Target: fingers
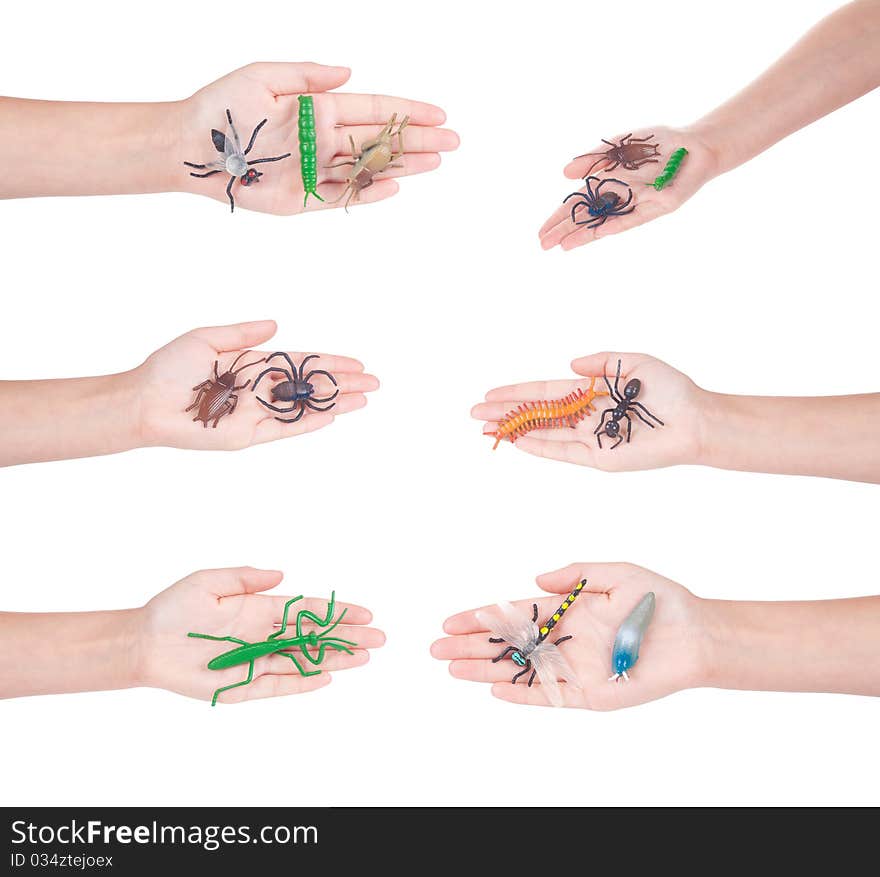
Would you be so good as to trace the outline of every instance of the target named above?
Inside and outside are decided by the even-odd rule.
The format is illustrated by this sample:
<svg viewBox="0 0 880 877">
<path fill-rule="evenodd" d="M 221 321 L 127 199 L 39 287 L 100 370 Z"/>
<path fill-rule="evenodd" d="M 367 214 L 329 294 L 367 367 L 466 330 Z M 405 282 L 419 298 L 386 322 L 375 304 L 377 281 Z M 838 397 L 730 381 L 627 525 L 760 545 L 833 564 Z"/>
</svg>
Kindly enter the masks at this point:
<svg viewBox="0 0 880 877">
<path fill-rule="evenodd" d="M 201 589 L 217 597 L 223 597 L 261 592 L 276 587 L 282 580 L 283 572 L 275 570 L 263 570 L 248 566 L 243 567 L 201 570 L 188 577 L 191 582 Z"/>
<path fill-rule="evenodd" d="M 519 438 L 514 445 L 520 450 L 538 457 L 585 466 L 596 467 L 595 449 L 579 440 L 560 441 L 555 438 L 551 439 L 537 438 L 535 434 Z"/>
<path fill-rule="evenodd" d="M 335 419 L 334 414 L 330 412 L 309 412 L 297 422 L 284 422 L 277 420 L 274 416 L 264 418 L 255 426 L 251 442 L 251 446 L 293 437 L 316 431 L 330 425 Z M 360 397 L 365 405 L 365 397 Z M 296 415 L 291 413 L 291 417 Z"/>
<path fill-rule="evenodd" d="M 399 191 L 399 185 L 395 180 L 388 178 L 377 178 L 373 184 L 357 193 L 358 197 L 348 200 L 350 194 L 347 184 L 340 182 L 319 183 L 318 189 L 324 202 L 310 202 L 310 211 L 328 209 L 341 208 L 345 206 L 347 201 L 349 209 L 365 204 L 374 203 L 391 197 Z"/>
<path fill-rule="evenodd" d="M 572 226 L 575 230 L 563 237 L 560 244 L 563 251 L 568 251 L 601 238 L 626 231 L 658 218 L 668 212 L 668 207 L 655 200 L 637 201 L 636 209 L 631 213 L 625 215 L 609 217 L 607 221 L 593 228 L 579 227 Z"/>
<path fill-rule="evenodd" d="M 443 625 L 443 631 L 453 637 L 474 633 L 479 633 L 488 637 L 487 627 L 480 620 L 479 616 L 483 613 L 498 611 L 495 604 L 461 612 L 448 618 Z M 545 611 L 549 612 L 556 608 L 554 602 L 551 598 L 540 598 L 536 600 L 525 600 L 513 601 L 513 605 L 525 611 L 531 616 L 533 604 L 537 603 L 539 607 L 539 612 Z M 432 655 L 442 659 L 461 657 L 473 657 L 486 656 L 482 651 L 479 655 L 465 654 L 446 654 L 438 645 L 447 640 L 438 640 L 432 647 Z M 442 654 L 435 654 L 435 645 Z"/>
<path fill-rule="evenodd" d="M 283 615 L 285 605 L 290 601 L 291 597 L 283 595 L 273 595 L 268 597 L 261 597 L 258 609 L 261 615 L 261 627 L 280 625 Z M 348 625 L 358 625 L 368 624 L 372 619 L 372 613 L 366 608 L 359 605 L 336 601 L 335 606 L 335 617 L 346 611 L 345 620 Z M 306 610 L 323 618 L 326 614 L 329 600 L 318 598 L 305 598 L 292 604 L 289 613 L 289 618 L 295 619 L 297 611 Z"/>
<path fill-rule="evenodd" d="M 277 330 L 277 324 L 272 320 L 262 320 L 221 326 L 196 328 L 187 334 L 191 336 L 207 342 L 219 353 L 229 351 L 237 351 L 249 348 L 263 343 L 273 337 Z"/>
<path fill-rule="evenodd" d="M 254 679 L 250 684 L 232 689 L 221 694 L 218 699 L 218 703 L 225 703 L 229 704 L 271 697 L 276 697 L 309 692 L 322 688 L 330 684 L 332 678 L 330 674 L 323 672 L 315 676 L 305 677 L 298 674 L 278 675 L 280 674 L 264 675 Z"/>
<path fill-rule="evenodd" d="M 525 401 L 532 401 L 561 398 L 578 389 L 589 390 L 591 383 L 575 380 L 550 380 L 529 382 L 505 386 L 490 390 L 486 395 L 486 402 L 492 402 L 521 403 Z M 601 383 L 593 387 L 597 395 L 607 394 L 607 390 Z M 509 406 L 502 414 L 509 410 Z"/>
<path fill-rule="evenodd" d="M 429 172 L 438 168 L 441 162 L 440 155 L 436 153 L 414 153 L 410 155 L 409 151 L 404 157 L 396 160 L 395 164 L 401 163 L 402 167 L 391 167 L 381 172 L 381 176 L 376 179 L 387 179 Z M 341 166 L 330 169 L 325 169 L 324 173 L 329 180 L 344 181 L 352 166 Z M 345 155 L 337 155 L 329 164 L 333 164 L 346 159 Z"/>
<path fill-rule="evenodd" d="M 314 375 L 308 379 L 315 389 L 314 398 L 326 398 L 338 390 L 340 395 L 358 393 L 373 392 L 379 388 L 379 380 L 374 376 L 360 371 L 348 373 L 341 372 L 332 373 L 336 382 L 335 384 L 325 375 Z M 270 388 L 275 384 L 289 380 L 281 370 L 269 372 L 261 379 L 256 391 L 260 396 L 265 392 L 266 400 L 271 400 Z M 290 371 L 285 360 L 276 356 L 265 367 L 277 367 Z M 306 366 L 306 376 L 308 377 L 310 367 L 324 369 L 323 360 L 314 360 Z M 291 356 L 295 364 L 299 362 L 296 355 Z"/>
<path fill-rule="evenodd" d="M 402 121 L 405 116 L 409 116 L 410 125 L 441 126 L 446 120 L 446 113 L 438 106 L 391 96 L 355 94 L 331 94 L 338 122 L 343 125 L 368 125 L 383 126 L 388 122 L 392 114 L 397 114 L 397 122 Z M 405 129 L 404 138 L 409 130 Z"/>
<path fill-rule="evenodd" d="M 257 62 L 244 67 L 242 72 L 250 77 L 258 80 L 277 96 L 312 92 L 316 93 L 336 88 L 342 85 L 350 78 L 351 72 L 350 68 L 339 66 L 327 66 L 311 62 Z"/>
<path fill-rule="evenodd" d="M 627 361 L 635 355 L 606 351 L 575 358 L 571 363 L 572 370 L 579 374 L 586 376 L 607 376 L 613 381 L 616 373 L 617 363 L 626 357 Z"/>
<path fill-rule="evenodd" d="M 513 703 L 542 706 L 552 706 L 547 699 L 540 684 L 529 686 L 521 684 L 512 684 L 508 682 L 495 682 L 492 687 L 492 695 L 499 699 Z M 578 689 L 564 683 L 560 683 L 559 687 L 563 702 L 563 706 L 575 708 L 586 708 L 583 692 Z"/>
<path fill-rule="evenodd" d="M 554 593 L 564 593 L 571 590 L 573 584 L 583 579 L 588 580 L 583 592 L 598 595 L 607 595 L 622 581 L 631 577 L 642 569 L 630 563 L 572 563 L 560 569 L 539 575 L 536 580 L 538 585 L 542 590 Z"/>
<path fill-rule="evenodd" d="M 310 356 L 318 356 L 319 358 L 311 360 L 306 366 L 306 374 L 315 369 L 322 369 L 332 372 L 336 377 L 336 372 L 357 373 L 364 371 L 364 365 L 358 360 L 353 358 L 323 353 L 283 351 L 292 361 L 295 367 L 299 367 L 304 359 Z M 283 356 L 274 356 L 266 367 L 275 366 L 291 369 Z M 255 351 L 267 357 L 279 351 L 273 350 Z"/>
<path fill-rule="evenodd" d="M 519 671 L 518 667 L 512 665 L 510 661 L 501 661 L 497 663 L 487 660 L 460 659 L 451 661 L 448 668 L 451 675 L 455 678 L 482 683 L 509 682 L 515 672 Z"/>
<path fill-rule="evenodd" d="M 458 134 L 450 129 L 408 124 L 403 131 L 403 141 L 406 154 L 417 153 L 434 153 L 452 151 L 458 148 L 460 142 Z M 383 129 L 386 119 L 379 125 L 338 125 L 333 132 L 336 152 L 339 157 L 327 163 L 331 164 L 351 157 L 351 139 L 358 147 L 368 141 L 375 140 Z M 395 134 L 394 146 L 397 147 L 397 138 Z"/>
<path fill-rule="evenodd" d="M 439 639 L 432 644 L 430 651 L 432 656 L 439 660 L 486 660 L 496 657 L 507 645 L 503 643 L 493 643 L 489 642 L 490 633 L 484 629 L 479 632 L 461 634 Z M 480 623 L 476 618 L 476 613 L 483 610 L 476 610 L 476 612 L 462 613 L 462 616 L 468 615 L 475 616 L 467 621 L 462 618 L 461 624 L 469 623 L 476 627 Z M 454 619 L 449 619 L 444 625 L 444 630 L 449 630 L 450 622 Z M 452 618 L 461 618 L 460 615 Z"/>
</svg>

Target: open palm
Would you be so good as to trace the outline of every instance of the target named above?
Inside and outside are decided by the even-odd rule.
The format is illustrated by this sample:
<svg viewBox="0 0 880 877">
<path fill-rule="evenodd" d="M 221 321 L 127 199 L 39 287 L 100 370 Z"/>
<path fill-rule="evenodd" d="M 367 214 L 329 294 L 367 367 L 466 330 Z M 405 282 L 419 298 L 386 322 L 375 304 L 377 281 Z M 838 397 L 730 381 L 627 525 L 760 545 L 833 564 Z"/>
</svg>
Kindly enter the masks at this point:
<svg viewBox="0 0 880 877">
<path fill-rule="evenodd" d="M 570 250 L 605 236 L 628 230 L 671 212 L 695 194 L 715 173 L 716 161 L 712 152 L 697 136 L 685 129 L 656 127 L 640 129 L 631 133 L 636 138 L 653 135 L 653 142 L 659 143 L 658 163 L 648 163 L 631 172 L 620 166 L 609 172 L 603 170 L 609 163 L 603 162 L 597 163 L 590 173 L 602 179 L 609 177 L 620 180 L 632 188 L 635 210 L 625 215 L 608 217 L 606 221 L 592 228 L 574 225 L 571 218 L 572 201 L 560 205 L 551 215 L 540 229 L 539 233 L 542 249 L 549 249 L 559 244 L 563 250 Z M 673 151 L 681 147 L 687 148 L 688 153 L 677 174 L 669 184 L 659 191 L 647 185 L 659 175 Z M 599 156 L 592 155 L 572 160 L 563 171 L 569 179 L 583 179 Z M 589 148 L 591 153 L 609 149 L 608 144 L 603 143 Z M 584 211 L 578 211 L 577 221 L 588 219 Z M 618 143 L 623 135 L 618 135 L 608 140 Z M 586 191 L 583 186 L 578 191 Z"/>
<path fill-rule="evenodd" d="M 643 354 L 604 352 L 573 360 L 572 369 L 579 375 L 596 378 L 595 389 L 607 392 L 604 375 L 614 387 L 618 359 L 623 367 L 618 389 L 622 393 L 628 379 L 639 378 L 642 386 L 637 400 L 664 423 L 651 428 L 633 413 L 631 442 L 626 441 L 626 419 L 620 423 L 624 441 L 612 448 L 615 441 L 603 435 L 601 449 L 594 433 L 600 423 L 603 410 L 616 406 L 611 396 L 598 396 L 593 403 L 597 410 L 573 427 L 534 431 L 516 440 L 515 447 L 530 454 L 610 471 L 650 469 L 690 462 L 697 458 L 701 442 L 701 415 L 705 393 L 685 375 L 663 362 Z M 492 434 L 506 413 L 526 402 L 562 398 L 580 388 L 589 389 L 590 380 L 562 379 L 516 384 L 489 390 L 485 401 L 472 408 L 472 417 L 485 422 L 483 433 Z M 504 442 L 498 449 L 499 454 L 508 442 Z"/>
<path fill-rule="evenodd" d="M 286 160 L 258 165 L 264 176 L 258 183 L 246 187 L 236 182 L 231 189 L 237 207 L 283 215 L 343 205 L 336 201 L 344 190 L 347 167 L 325 169 L 329 165 L 350 159 L 349 135 L 357 146 L 376 135 L 392 114 L 409 117 L 401 169 L 390 169 L 363 191 L 360 202 L 379 201 L 396 193 L 399 185 L 390 178 L 433 170 L 440 165 L 440 152 L 457 148 L 458 138 L 454 132 L 436 127 L 445 122 L 445 112 L 438 107 L 397 97 L 326 92 L 348 81 L 349 69 L 308 63 L 254 63 L 240 69 L 203 88 L 184 103 L 180 150 L 180 186 L 188 190 L 227 202 L 226 190 L 230 177 L 224 172 L 205 179 L 192 178 L 182 162 L 207 163 L 219 158 L 211 139 L 211 129 L 226 131 L 225 111 L 229 109 L 243 146 L 247 145 L 253 130 L 264 118 L 268 120 L 257 136 L 248 160 L 291 154 Z M 317 135 L 318 192 L 325 201 L 310 198 L 305 209 L 298 143 L 298 95 L 313 94 Z"/>
<path fill-rule="evenodd" d="M 326 398 L 339 391 L 331 411 L 316 411 L 309 408 L 297 423 L 282 423 L 258 401 L 258 395 L 271 402 L 271 385 L 284 377 L 279 372 L 268 375 L 262 380 L 256 393 L 252 391 L 254 379 L 267 367 L 264 363 L 246 369 L 237 376 L 238 387 L 247 382 L 247 387 L 236 391 L 238 401 L 234 412 L 221 418 L 216 428 L 192 419 L 196 411 L 184 411 L 196 398 L 195 387 L 213 376 L 213 363 L 218 360 L 221 375 L 243 351 L 252 351 L 241 358 L 237 368 L 259 361 L 275 351 L 251 349 L 275 335 L 276 324 L 272 320 L 196 329 L 176 339 L 150 356 L 135 372 L 140 411 L 139 416 L 143 444 L 196 449 L 232 450 L 314 431 L 332 423 L 336 416 L 361 408 L 367 403 L 364 393 L 378 388 L 378 379 L 365 373 L 359 361 L 347 357 L 323 354 L 309 363 L 309 368 L 321 368 L 333 374 L 337 385 L 322 375 L 313 380 L 316 398 Z M 299 366 L 308 353 L 288 352 L 295 366 Z M 269 365 L 287 365 L 279 357 Z"/>
<path fill-rule="evenodd" d="M 539 620 L 548 617 L 577 582 L 585 578 L 588 582 L 579 599 L 568 610 L 554 633 L 574 637 L 559 646 L 576 675 L 578 684 L 562 683 L 564 706 L 606 710 L 636 705 L 700 684 L 701 653 L 694 637 L 699 600 L 682 586 L 640 567 L 624 563 L 596 564 L 580 563 L 537 577 L 539 587 L 557 596 L 513 603 L 531 615 L 533 602 L 538 606 Z M 492 695 L 509 702 L 548 706 L 548 701 L 539 683 L 527 687 L 525 676 L 513 685 L 510 678 L 520 669 L 508 660 L 492 663 L 502 646 L 488 642 L 489 633 L 477 618 L 490 606 L 453 615 L 443 624 L 448 637 L 436 641 L 431 648 L 433 657 L 450 661 L 450 673 L 456 678 L 492 684 Z M 644 594 L 652 590 L 656 596 L 656 611 L 642 644 L 640 659 L 630 673 L 630 682 L 610 682 L 612 646 L 618 627 Z"/>
<path fill-rule="evenodd" d="M 143 609 L 144 617 L 137 649 L 141 680 L 144 685 L 170 690 L 193 698 L 211 700 L 214 690 L 241 681 L 247 677 L 247 664 L 216 671 L 206 668 L 211 659 L 232 648 L 235 644 L 188 638 L 187 633 L 194 632 L 234 637 L 250 642 L 259 642 L 278 630 L 288 596 L 260 594 L 276 586 L 283 580 L 280 572 L 245 567 L 202 571 L 191 574 L 152 599 Z M 300 675 L 293 662 L 277 654 L 258 659 L 255 663 L 253 682 L 221 694 L 218 702 L 232 703 L 266 697 L 301 693 L 323 687 L 331 681 L 327 672 L 307 677 Z M 383 645 L 385 637 L 381 631 L 366 626 L 373 616 L 366 608 L 337 602 L 335 618 L 346 609 L 345 621 L 334 629 L 333 635 L 358 644 L 351 654 L 329 650 L 320 667 L 321 671 L 334 671 L 361 666 L 370 660 L 367 650 Z M 328 598 L 309 598 L 294 604 L 297 610 L 306 609 L 320 616 L 327 611 Z M 304 633 L 313 627 L 305 625 Z"/>
</svg>

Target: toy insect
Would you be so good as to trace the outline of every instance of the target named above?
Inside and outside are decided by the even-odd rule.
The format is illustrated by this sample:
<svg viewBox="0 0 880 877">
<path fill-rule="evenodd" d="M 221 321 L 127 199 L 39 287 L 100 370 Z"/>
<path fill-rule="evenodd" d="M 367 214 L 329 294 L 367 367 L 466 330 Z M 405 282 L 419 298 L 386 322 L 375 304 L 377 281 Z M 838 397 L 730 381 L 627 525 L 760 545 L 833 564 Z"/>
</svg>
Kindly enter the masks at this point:
<svg viewBox="0 0 880 877">
<path fill-rule="evenodd" d="M 301 175 L 305 193 L 303 205 L 305 208 L 309 195 L 312 195 L 320 201 L 325 201 L 316 191 L 317 175 L 316 129 L 315 125 L 314 104 L 312 96 L 301 95 L 297 98 L 299 103 L 298 122 L 299 145 L 301 164 Z"/>
<path fill-rule="evenodd" d="M 576 225 L 592 228 L 603 224 L 609 217 L 624 215 L 634 211 L 635 205 L 626 209 L 633 199 L 633 190 L 622 181 L 614 178 L 607 178 L 600 181 L 597 176 L 587 176 L 585 180 L 586 192 L 575 192 L 568 195 L 562 203 L 566 203 L 571 197 L 580 199 L 573 204 L 571 211 L 572 222 Z M 601 192 L 602 188 L 609 183 L 617 184 L 625 188 L 628 193 L 625 202 L 619 193 L 612 190 Z M 590 217 L 582 221 L 577 221 L 576 216 L 578 208 L 586 208 Z M 594 191 L 591 185 L 591 180 L 598 183 Z"/>
<path fill-rule="evenodd" d="M 642 138 L 633 138 L 631 134 L 627 134 L 617 143 L 602 138 L 602 141 L 611 147 L 603 152 L 588 153 L 577 156 L 574 160 L 594 155 L 600 156 L 590 167 L 587 172 L 588 176 L 597 165 L 603 162 L 609 163 L 600 170 L 607 173 L 614 170 L 621 165 L 628 170 L 636 170 L 647 163 L 656 163 L 660 161 L 653 156 L 659 155 L 659 144 L 649 142 L 654 137 L 654 133 Z"/>
<path fill-rule="evenodd" d="M 608 681 L 618 681 L 621 677 L 625 680 L 629 681 L 628 671 L 638 662 L 641 643 L 648 627 L 653 617 L 655 606 L 655 596 L 652 591 L 644 595 L 636 606 L 624 620 L 617 631 L 612 650 L 612 668 L 613 674 Z"/>
<path fill-rule="evenodd" d="M 321 618 L 307 610 L 300 610 L 296 616 L 294 637 L 284 637 L 288 627 L 288 616 L 291 605 L 302 599 L 302 595 L 290 599 L 285 604 L 280 628 L 264 640 L 252 643 L 230 636 L 218 636 L 189 632 L 188 637 L 214 641 L 236 643 L 237 647 L 221 654 L 210 660 L 207 665 L 208 670 L 221 670 L 247 663 L 249 667 L 247 678 L 242 681 L 221 687 L 214 692 L 211 705 L 215 706 L 219 695 L 226 691 L 249 684 L 253 679 L 255 661 L 261 657 L 274 654 L 290 659 L 303 677 L 318 675 L 322 670 L 306 670 L 295 655 L 285 650 L 298 648 L 305 660 L 314 666 L 318 666 L 323 662 L 327 648 L 353 655 L 350 647 L 357 646 L 355 642 L 327 636 L 342 621 L 347 611 L 343 610 L 335 622 L 331 623 L 335 609 L 335 592 L 332 591 L 325 618 Z M 324 630 L 320 633 L 315 632 L 303 633 L 302 626 L 305 617 Z M 311 653 L 308 648 L 317 649 L 317 656 Z"/>
<path fill-rule="evenodd" d="M 593 401 L 596 397 L 609 395 L 606 391 L 594 388 L 596 378 L 592 378 L 589 387 L 585 390 L 581 388 L 561 399 L 527 402 L 505 414 L 498 424 L 496 431 L 486 434 L 497 438 L 493 450 L 505 439 L 513 443 L 519 438 L 531 431 L 541 429 L 573 428 L 582 420 L 596 410 Z"/>
<path fill-rule="evenodd" d="M 656 426 L 644 417 L 643 413 L 662 426 L 666 424 L 651 412 L 641 403 L 635 400 L 641 392 L 641 380 L 634 378 L 627 382 L 621 395 L 619 384 L 622 362 L 618 360 L 617 371 L 613 389 L 607 375 L 604 376 L 611 398 L 616 403 L 616 407 L 605 409 L 602 413 L 600 423 L 594 433 L 597 437 L 599 448 L 602 449 L 601 436 L 603 432 L 609 438 L 617 440 L 610 448 L 615 449 L 624 439 L 621 433 L 620 421 L 624 418 L 627 422 L 626 443 L 630 443 L 632 422 L 629 412 L 636 414 L 641 421 L 653 429 Z M 606 424 L 605 419 L 609 413 L 611 417 Z"/>
<path fill-rule="evenodd" d="M 340 162 L 326 167 L 331 168 L 349 165 L 353 166 L 346 178 L 346 187 L 334 203 L 338 202 L 347 194 L 345 205 L 346 212 L 350 201 L 357 201 L 362 190 L 372 185 L 376 176 L 389 168 L 398 168 L 404 165 L 393 163 L 405 153 L 402 132 L 409 122 L 409 117 L 405 116 L 394 131 L 397 115 L 395 112 L 375 139 L 363 142 L 359 152 L 356 147 L 353 138 L 349 136 L 351 148 L 352 160 Z M 396 135 L 398 139 L 398 151 L 394 152 L 392 142 Z"/>
<path fill-rule="evenodd" d="M 324 375 L 337 387 L 337 382 L 333 375 L 323 369 L 314 369 L 304 376 L 305 365 L 312 359 L 321 357 L 315 354 L 305 357 L 298 370 L 286 352 L 275 352 L 265 359 L 267 363 L 274 357 L 283 357 L 290 366 L 290 370 L 279 367 L 270 367 L 261 372 L 254 382 L 252 391 L 256 391 L 258 383 L 266 374 L 277 373 L 284 375 L 285 380 L 272 385 L 271 392 L 273 402 L 293 402 L 290 408 L 280 408 L 259 397 L 258 401 L 269 410 L 280 413 L 291 413 L 299 409 L 297 414 L 292 418 L 275 417 L 275 419 L 287 423 L 294 423 L 302 418 L 307 408 L 317 411 L 327 411 L 336 405 L 333 401 L 339 393 L 338 389 L 330 396 L 323 398 L 314 397 L 315 389 L 310 380 L 316 375 Z M 313 403 L 323 404 L 328 402 L 332 403 L 324 409 Z"/>
<path fill-rule="evenodd" d="M 675 150 L 670 157 L 666 164 L 662 173 L 652 182 L 645 184 L 659 191 L 665 187 L 672 179 L 676 174 L 683 159 L 688 154 L 688 150 L 682 147 Z"/>
<path fill-rule="evenodd" d="M 268 120 L 264 118 L 254 129 L 247 147 L 242 151 L 240 139 L 232 120 L 230 110 L 226 109 L 226 114 L 228 125 L 228 134 L 212 128 L 211 137 L 215 148 L 224 158 L 203 164 L 183 162 L 185 166 L 201 170 L 210 169 L 205 173 L 190 173 L 191 177 L 202 178 L 225 172 L 231 175 L 226 189 L 226 193 L 231 205 L 231 212 L 234 212 L 235 204 L 231 189 L 236 179 L 245 187 L 257 182 L 263 174 L 251 166 L 261 163 L 279 161 L 289 157 L 290 153 L 274 157 L 261 158 L 248 161 L 246 157 L 253 147 L 258 133 Z"/>
<path fill-rule="evenodd" d="M 508 602 L 498 604 L 500 615 L 479 611 L 477 618 L 495 635 L 488 640 L 492 643 L 508 643 L 505 649 L 491 661 L 496 663 L 508 657 L 521 669 L 511 678 L 514 685 L 519 678 L 531 671 L 527 684 L 530 688 L 537 676 L 546 693 L 549 702 L 554 706 L 563 706 L 563 699 L 557 677 L 578 688 L 577 677 L 558 648 L 559 644 L 571 639 L 571 635 L 561 637 L 552 643 L 547 641 L 547 637 L 586 585 L 586 578 L 578 583 L 572 592 L 541 627 L 537 626 L 538 611 L 537 604 L 533 604 L 532 618 Z"/>
<path fill-rule="evenodd" d="M 218 361 L 214 361 L 213 376 L 192 388 L 197 394 L 195 401 L 185 409 L 186 413 L 198 408 L 194 421 L 201 421 L 206 429 L 209 421 L 213 420 L 213 428 L 217 427 L 219 421 L 223 416 L 234 413 L 238 398 L 235 392 L 244 389 L 250 384 L 250 380 L 239 386 L 235 385 L 236 376 L 242 371 L 265 361 L 265 357 L 235 369 L 239 360 L 251 351 L 245 351 L 236 358 L 228 370 L 221 374 L 218 373 Z"/>
</svg>

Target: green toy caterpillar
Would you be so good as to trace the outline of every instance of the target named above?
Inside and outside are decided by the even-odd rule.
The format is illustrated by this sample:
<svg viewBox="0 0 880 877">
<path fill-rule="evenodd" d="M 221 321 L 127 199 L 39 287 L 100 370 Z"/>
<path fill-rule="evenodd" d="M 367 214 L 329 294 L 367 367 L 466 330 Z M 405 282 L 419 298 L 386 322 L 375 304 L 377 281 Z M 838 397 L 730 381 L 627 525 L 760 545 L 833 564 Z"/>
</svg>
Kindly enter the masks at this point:
<svg viewBox="0 0 880 877">
<path fill-rule="evenodd" d="M 662 190 L 672 179 L 676 174 L 683 159 L 688 154 L 688 150 L 682 147 L 675 150 L 670 157 L 662 173 L 653 180 L 655 181 L 645 184 L 654 188 L 658 191 Z"/>
</svg>

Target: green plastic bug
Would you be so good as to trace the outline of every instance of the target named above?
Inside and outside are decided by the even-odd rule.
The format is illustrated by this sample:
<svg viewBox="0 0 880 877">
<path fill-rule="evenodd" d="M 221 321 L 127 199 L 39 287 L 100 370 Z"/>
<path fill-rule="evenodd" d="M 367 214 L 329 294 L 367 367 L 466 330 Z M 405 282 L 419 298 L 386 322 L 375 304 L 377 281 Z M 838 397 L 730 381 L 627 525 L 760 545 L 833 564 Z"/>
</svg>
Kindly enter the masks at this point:
<svg viewBox="0 0 880 877">
<path fill-rule="evenodd" d="M 298 122 L 299 144 L 301 163 L 301 175 L 305 191 L 304 208 L 310 194 L 320 201 L 325 201 L 316 191 L 317 175 L 316 134 L 313 96 L 300 95 L 298 99 L 299 103 Z"/>
<path fill-rule="evenodd" d="M 299 648 L 304 659 L 316 667 L 323 662 L 327 648 L 353 655 L 349 646 L 356 647 L 356 643 L 339 638 L 328 638 L 328 634 L 344 619 L 347 609 L 331 624 L 335 606 L 335 590 L 328 604 L 326 616 L 323 620 L 308 610 L 299 610 L 295 621 L 296 637 L 283 637 L 288 627 L 288 615 L 291 605 L 302 599 L 302 595 L 290 599 L 285 603 L 280 629 L 268 636 L 266 640 L 252 643 L 230 636 L 218 636 L 190 632 L 186 636 L 214 641 L 236 643 L 238 647 L 216 656 L 207 664 L 208 670 L 220 670 L 247 663 L 249 668 L 246 680 L 219 688 L 214 692 L 211 705 L 215 706 L 220 694 L 231 689 L 249 684 L 253 679 L 255 661 L 260 657 L 277 653 L 292 660 L 300 674 L 305 677 L 321 674 L 321 669 L 310 671 L 306 670 L 295 655 L 284 650 Z M 319 634 L 313 631 L 304 635 L 302 628 L 303 618 L 309 619 L 324 630 Z M 307 648 L 317 649 L 317 655 L 312 655 Z"/>
<path fill-rule="evenodd" d="M 682 161 L 688 153 L 687 149 L 682 147 L 675 150 L 670 157 L 662 173 L 653 180 L 655 181 L 645 184 L 654 187 L 658 192 L 662 189 L 670 182 L 677 172 Z"/>
</svg>

